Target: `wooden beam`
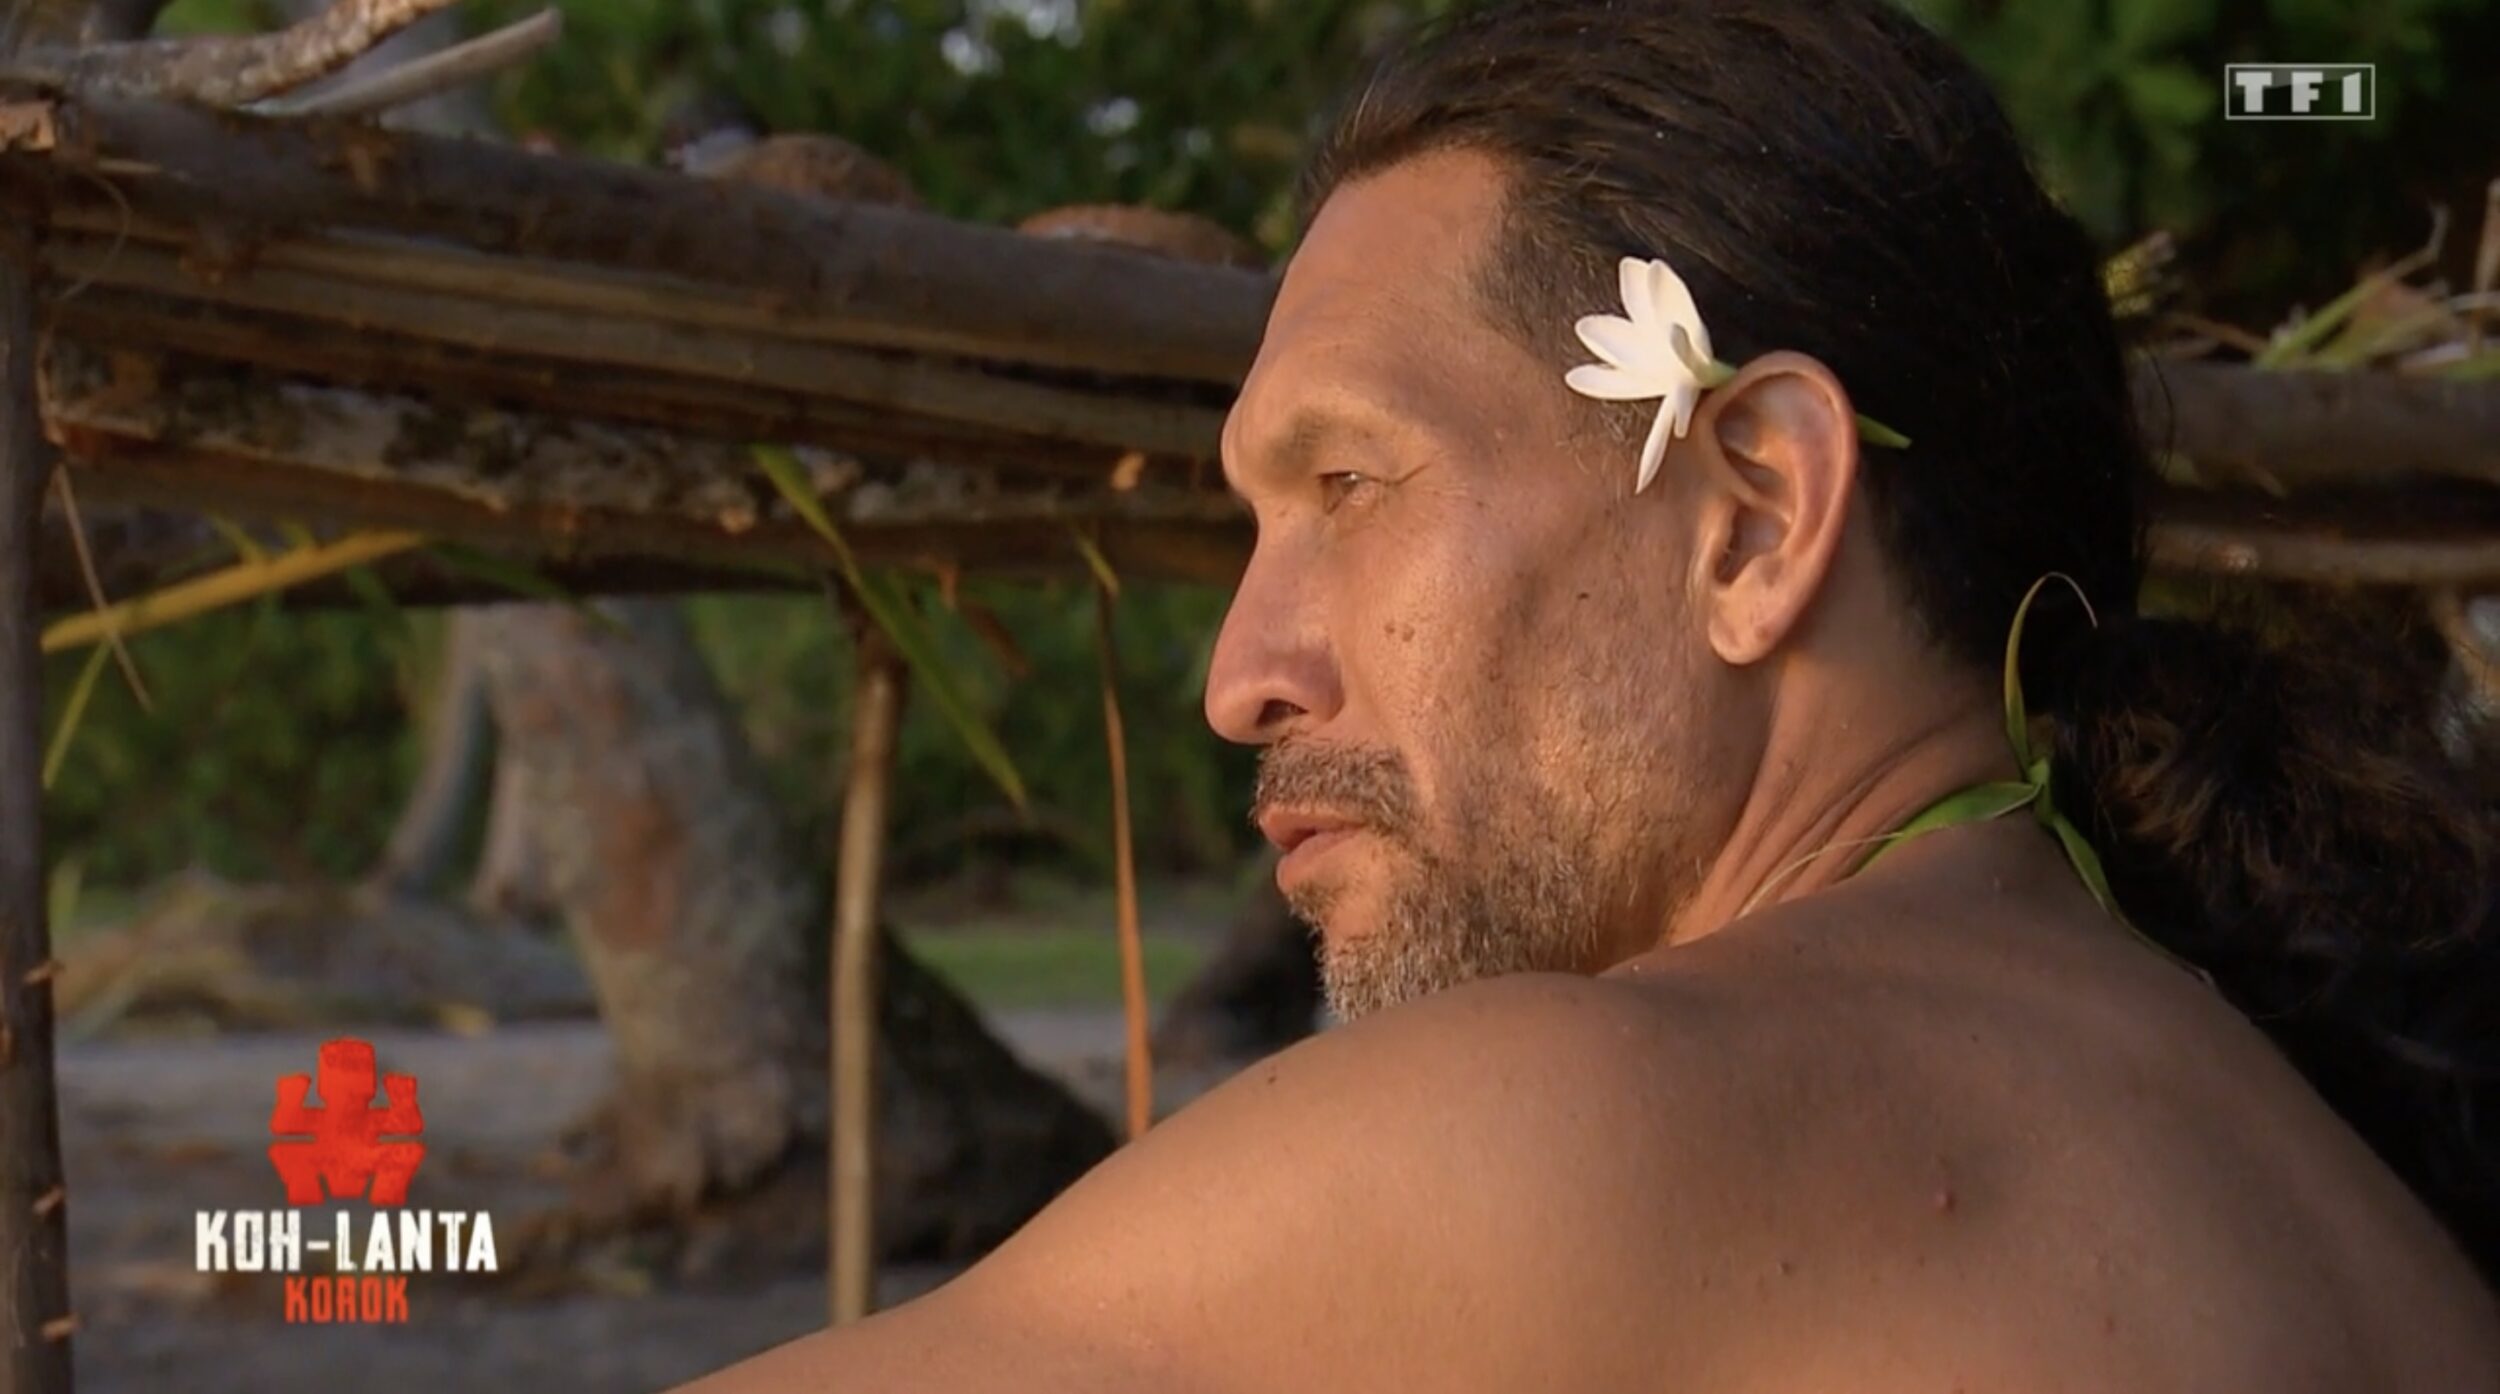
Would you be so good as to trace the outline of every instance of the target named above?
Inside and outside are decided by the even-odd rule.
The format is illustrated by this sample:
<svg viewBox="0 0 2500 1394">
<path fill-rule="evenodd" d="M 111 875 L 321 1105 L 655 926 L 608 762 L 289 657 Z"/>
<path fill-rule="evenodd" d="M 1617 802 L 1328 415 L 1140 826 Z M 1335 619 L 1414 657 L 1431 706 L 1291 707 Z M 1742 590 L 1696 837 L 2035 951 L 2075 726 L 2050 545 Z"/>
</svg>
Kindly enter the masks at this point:
<svg viewBox="0 0 2500 1394">
<path fill-rule="evenodd" d="M 2265 479 L 2292 491 L 2335 485 L 2389 484 L 2434 477 L 2500 484 L 2500 380 L 2453 380 L 2393 373 L 2267 372 L 2227 363 L 2152 360 L 2139 363 L 2136 380 L 2139 410 L 2151 442 L 2187 456 L 2203 472 Z"/>
<path fill-rule="evenodd" d="M 2390 499 L 2276 502 L 2268 499 L 2177 490 L 2162 497 L 2148 543 L 2148 565 L 2153 571 L 2330 585 L 2481 590 L 2500 587 L 2500 520 L 2488 502 L 2478 508 L 2451 495 Z"/>
<path fill-rule="evenodd" d="M 1105 466 L 1122 451 L 1211 456 L 1222 426 L 1223 402 L 1037 381 L 920 355 L 745 333 L 582 309 L 552 309 L 364 282 L 335 275 L 261 265 L 229 276 L 202 276 L 171 248 L 82 236 L 61 238 L 45 252 L 48 269 L 64 282 L 141 293 L 165 302 L 192 301 L 259 313 L 259 320 L 230 320 L 226 353 L 247 362 L 352 346 L 374 331 L 533 365 L 563 365 L 588 378 L 614 368 L 691 382 L 825 399 L 1039 441 L 1100 447 Z M 74 298 L 64 306 L 91 338 L 113 333 L 113 321 L 85 315 Z M 258 339 L 237 331 L 256 321 L 264 327 Z"/>
<path fill-rule="evenodd" d="M 727 291 L 787 317 L 816 319 L 854 344 L 1233 386 L 1246 371 L 1273 289 L 1262 273 L 1169 261 L 1113 246 L 1036 238 L 894 207 L 836 202 L 629 166 L 331 121 L 270 121 L 154 102 L 98 96 L 59 98 L 51 112 L 52 149 L 9 157 L 12 171 L 43 184 L 42 204 L 131 213 L 184 227 L 214 227 L 247 243 L 315 227 L 442 239 L 473 250 L 546 263 L 570 262 L 639 278 L 650 296 Z"/>
<path fill-rule="evenodd" d="M 237 519 L 413 528 L 433 538 L 578 563 L 593 577 L 602 559 L 635 558 L 696 568 L 765 571 L 759 586 L 793 566 L 813 571 L 831 566 L 831 550 L 806 526 L 777 520 L 742 531 L 618 509 L 569 509 L 554 504 L 500 508 L 405 484 L 345 478 L 286 464 L 71 435 L 67 440 L 82 499 L 158 508 L 197 509 L 205 496 Z M 850 516 L 843 526 L 856 554 L 868 565 L 1024 577 L 1071 576 L 1084 566 L 1069 539 L 1072 525 L 1097 529 L 1099 546 L 1123 576 L 1230 586 L 1246 563 L 1249 539 L 1239 522 L 1215 520 L 1194 500 L 1177 516 L 1159 516 L 1151 503 L 1107 516 L 1039 501 L 964 518 L 942 508 Z"/>
<path fill-rule="evenodd" d="M 572 561 L 633 557 L 705 568 L 817 571 L 829 563 L 831 549 L 789 510 L 742 443 L 512 410 L 479 413 L 408 395 L 357 391 L 248 373 L 167 355 L 124 357 L 57 342 L 47 361 L 53 432 L 71 455 L 82 501 L 221 511 L 237 517 L 414 529 L 439 538 Z M 1127 490 L 909 461 L 825 454 L 813 457 L 819 495 L 862 554 L 877 563 L 1011 574 L 1066 573 L 1082 566 L 1070 529 L 1097 526 L 1116 565 L 1144 576 L 1229 583 L 1247 555 L 1240 508 L 1221 493 L 1147 481 Z"/>
<path fill-rule="evenodd" d="M 98 287 L 54 307 L 46 322 L 58 332 L 54 353 L 107 353 L 142 373 L 162 354 L 268 370 L 272 374 L 387 393 L 421 393 L 439 408 L 489 411 L 516 406 L 596 422 L 655 426 L 675 433 L 937 459 L 975 468 L 1012 468 L 1033 474 L 1100 482 L 1118 453 L 1096 446 L 1059 443 L 838 401 L 818 393 L 785 391 L 728 381 L 699 381 L 615 366 L 595 368 L 554 360 L 473 354 L 448 345 L 375 330 L 344 336 L 278 317 L 216 305 L 179 303 Z M 1149 476 L 1184 475 L 1199 467 L 1192 461 L 1150 456 Z"/>
<path fill-rule="evenodd" d="M 42 436 L 34 372 L 35 326 L 32 257 L 19 231 L 0 252 L 0 1388 L 16 1394 L 68 1394 L 72 1386 L 67 1236 L 54 1057 L 53 973 L 41 828 L 44 699 L 33 588 L 35 537 L 53 457 Z"/>
</svg>

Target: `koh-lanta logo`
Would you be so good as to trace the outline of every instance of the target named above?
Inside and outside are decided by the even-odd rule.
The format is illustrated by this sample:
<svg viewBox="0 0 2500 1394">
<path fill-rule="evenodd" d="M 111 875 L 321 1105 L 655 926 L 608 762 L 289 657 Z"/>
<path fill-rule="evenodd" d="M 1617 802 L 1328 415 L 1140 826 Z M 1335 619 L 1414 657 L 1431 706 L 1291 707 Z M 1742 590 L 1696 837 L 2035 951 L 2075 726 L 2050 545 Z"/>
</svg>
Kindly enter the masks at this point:
<svg viewBox="0 0 2500 1394">
<path fill-rule="evenodd" d="M 408 1320 L 407 1275 L 413 1272 L 493 1273 L 497 1267 L 492 1222 L 489 1213 L 409 1208 L 408 1191 L 426 1153 L 415 1077 L 380 1073 L 373 1046 L 364 1040 L 339 1039 L 320 1046 L 317 1077 L 298 1074 L 278 1078 L 268 1154 L 286 1193 L 287 1209 L 200 1211 L 195 1216 L 196 1265 L 201 1272 L 283 1274 L 285 1319 L 293 1323 L 399 1323 Z M 343 1207 L 333 1215 L 329 1235 L 306 1235 L 304 1208 L 358 1199 L 372 1207 L 360 1218 Z"/>
<path fill-rule="evenodd" d="M 2375 64 L 2228 64 L 2224 76 L 2224 105 L 2226 120 L 2367 121 L 2375 118 Z"/>
</svg>

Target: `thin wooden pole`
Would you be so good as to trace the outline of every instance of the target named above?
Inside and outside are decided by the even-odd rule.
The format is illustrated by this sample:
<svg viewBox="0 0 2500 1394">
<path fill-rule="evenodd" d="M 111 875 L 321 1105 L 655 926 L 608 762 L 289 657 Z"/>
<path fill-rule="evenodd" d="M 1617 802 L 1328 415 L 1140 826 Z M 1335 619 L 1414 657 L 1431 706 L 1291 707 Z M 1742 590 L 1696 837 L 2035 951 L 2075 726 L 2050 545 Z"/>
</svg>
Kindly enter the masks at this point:
<svg viewBox="0 0 2500 1394">
<path fill-rule="evenodd" d="M 1123 717 L 1118 696 L 1115 634 L 1116 594 L 1110 584 L 1097 581 L 1097 643 L 1112 797 L 1117 931 L 1121 957 L 1126 1044 L 1126 1097 L 1128 1136 L 1133 1142 L 1151 1126 L 1154 1103 L 1148 1007 L 1137 889 Z"/>
<path fill-rule="evenodd" d="M 33 572 L 40 510 L 52 460 L 39 423 L 34 364 L 36 343 L 30 248 L 14 237 L 0 252 L 0 559 L 0 1283 L 0 1389 L 12 1394 L 67 1394 L 73 1387 L 64 1192 L 54 1068 L 51 954 L 40 825 L 43 699 Z"/>
<path fill-rule="evenodd" d="M 833 1325 L 858 1320 L 873 1308 L 875 1257 L 873 1222 L 875 1097 L 874 1078 L 878 991 L 878 907 L 893 765 L 904 694 L 904 669 L 898 653 L 873 622 L 855 625 L 857 655 L 849 763 L 838 854 L 831 966 L 831 1162 L 829 1182 L 829 1282 Z"/>
</svg>

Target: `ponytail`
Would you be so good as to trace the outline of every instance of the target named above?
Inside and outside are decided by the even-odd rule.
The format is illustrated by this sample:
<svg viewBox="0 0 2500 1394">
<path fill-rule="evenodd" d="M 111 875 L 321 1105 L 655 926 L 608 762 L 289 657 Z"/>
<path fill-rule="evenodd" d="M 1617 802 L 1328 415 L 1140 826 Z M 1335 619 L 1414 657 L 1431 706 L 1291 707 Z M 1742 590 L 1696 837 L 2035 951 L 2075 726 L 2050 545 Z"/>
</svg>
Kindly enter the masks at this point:
<svg viewBox="0 0 2500 1394">
<path fill-rule="evenodd" d="M 2374 690 L 2366 673 L 2328 665 L 2324 647 L 2278 648 L 2238 632 L 2178 620 L 2126 618 L 2074 643 L 2057 671 L 2052 766 L 2063 809 L 2097 846 L 2118 904 L 2147 935 L 2210 975 L 2222 993 L 2269 1036 L 2312 1085 L 2440 1217 L 2487 1277 L 2500 1282 L 2500 931 L 2500 863 L 2489 821 L 2439 754 L 2423 700 Z"/>
</svg>

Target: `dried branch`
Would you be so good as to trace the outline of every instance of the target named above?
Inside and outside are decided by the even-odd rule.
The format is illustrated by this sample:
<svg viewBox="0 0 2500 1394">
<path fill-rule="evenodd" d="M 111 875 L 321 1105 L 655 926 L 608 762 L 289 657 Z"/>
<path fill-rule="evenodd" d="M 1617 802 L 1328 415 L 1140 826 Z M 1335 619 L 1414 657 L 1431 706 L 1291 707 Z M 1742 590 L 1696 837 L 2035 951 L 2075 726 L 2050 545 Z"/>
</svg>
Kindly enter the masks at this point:
<svg viewBox="0 0 2500 1394">
<path fill-rule="evenodd" d="M 568 559 L 532 557 L 524 553 L 494 553 L 496 560 L 534 576 L 548 593 L 582 598 L 743 591 L 759 592 L 813 590 L 814 578 L 803 574 L 610 556 Z M 211 572 L 233 555 L 220 549 L 214 532 L 193 514 L 118 507 L 90 520 L 96 565 L 121 594 L 158 591 Z M 378 559 L 368 568 L 402 608 L 456 606 L 529 598 L 509 583 L 468 566 L 443 560 L 430 549 Z M 47 518 L 37 558 L 38 612 L 53 619 L 90 605 L 66 531 L 55 515 Z M 288 609 L 349 609 L 369 604 L 366 596 L 342 580 L 333 578 L 294 585 L 279 596 L 279 604 Z M 333 540 L 337 529 L 315 530 L 317 541 Z"/>
<path fill-rule="evenodd" d="M 95 45 L 66 52 L 38 50 L 22 57 L 16 66 L 40 70 L 75 93 L 150 97 L 211 107 L 234 107 L 268 98 L 334 73 L 410 24 L 453 5 L 457 0 L 337 0 L 321 13 L 268 35 L 151 39 Z"/>
<path fill-rule="evenodd" d="M 1153 1123 L 1153 1073 L 1148 1000 L 1138 899 L 1125 727 L 1118 691 L 1119 662 L 1116 644 L 1116 584 L 1108 579 L 1108 566 L 1096 583 L 1096 644 L 1111 789 L 1116 931 L 1120 954 L 1125 1035 L 1124 1088 L 1128 1140 L 1141 1138 Z"/>
<path fill-rule="evenodd" d="M 351 79 L 318 94 L 272 100 L 254 109 L 262 113 L 282 117 L 372 115 L 438 94 L 521 63 L 557 41 L 562 32 L 561 14 L 548 8 L 524 20 L 366 76 Z"/>
<path fill-rule="evenodd" d="M 69 471 L 54 470 L 54 482 L 69 535 L 91 606 L 99 613 L 112 608 L 85 533 Z M 153 703 L 120 631 L 116 629 L 108 633 L 109 649 L 120 668 L 135 700 L 143 712 L 154 714 Z"/>
<path fill-rule="evenodd" d="M 120 637 L 174 624 L 417 547 L 426 539 L 409 532 L 376 531 L 351 534 L 332 543 L 296 549 L 264 560 L 243 561 L 222 570 L 104 608 L 68 617 L 45 628 L 41 642 L 44 653 L 60 652 L 98 642 L 119 642 Z"/>
<path fill-rule="evenodd" d="M 828 1180 L 828 1208 L 831 1224 L 828 1266 L 830 1317 L 836 1325 L 868 1315 L 874 1301 L 874 1148 L 879 959 L 877 901 L 883 867 L 897 738 L 905 699 L 907 668 L 877 625 L 858 626 L 849 754 L 837 855 L 829 966 L 832 1027 L 827 1068 L 833 1144 Z"/>
</svg>

